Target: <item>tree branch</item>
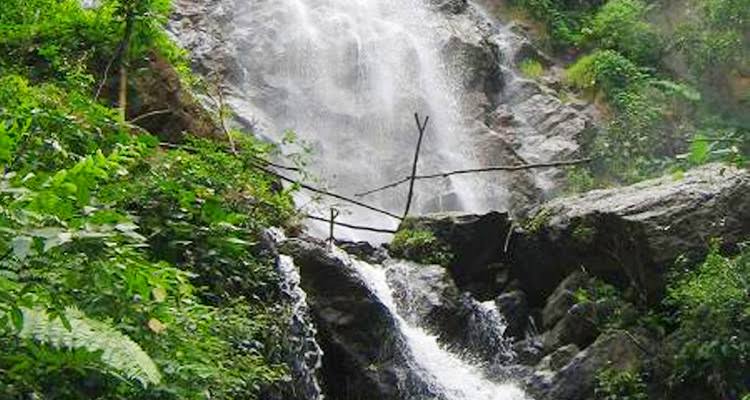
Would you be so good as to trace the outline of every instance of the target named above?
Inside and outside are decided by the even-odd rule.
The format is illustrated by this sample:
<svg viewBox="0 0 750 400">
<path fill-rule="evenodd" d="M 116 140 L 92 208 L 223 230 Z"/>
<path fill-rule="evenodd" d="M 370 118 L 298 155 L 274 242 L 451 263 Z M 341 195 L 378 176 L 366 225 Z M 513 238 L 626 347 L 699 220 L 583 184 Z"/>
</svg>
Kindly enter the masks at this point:
<svg viewBox="0 0 750 400">
<path fill-rule="evenodd" d="M 506 171 L 510 172 L 533 169 L 550 168 L 583 164 L 593 161 L 590 157 L 583 159 L 579 159 L 555 162 L 531 164 L 527 164 L 503 166 L 495 166 L 480 168 L 459 170 L 423 175 L 418 175 L 413 178 L 419 180 L 443 178 L 455 175 L 499 171 Z M 374 189 L 364 192 L 356 194 L 355 197 L 361 197 L 398 186 L 410 181 L 412 177 L 407 177 L 402 179 Z"/>
<path fill-rule="evenodd" d="M 410 182 L 409 190 L 404 215 L 404 219 L 408 216 L 410 209 L 412 201 L 419 157 L 421 147 L 423 139 L 427 124 L 429 121 L 429 116 L 427 116 L 423 124 L 421 122 L 419 116 L 416 112 L 414 115 L 418 130 L 419 134 L 413 162 L 412 172 L 409 180 Z"/>
<path fill-rule="evenodd" d="M 160 109 L 162 110 L 157 110 L 148 112 L 138 116 L 128 121 L 130 124 L 134 124 L 141 120 L 154 116 L 158 115 L 165 114 L 172 112 L 172 110 L 170 109 Z"/>
<path fill-rule="evenodd" d="M 370 227 L 351 224 L 342 222 L 334 221 L 335 225 L 357 230 L 374 232 L 379 233 L 394 234 L 397 232 L 394 230 L 386 229 Z M 305 218 L 318 221 L 330 223 L 331 222 L 330 218 L 325 218 L 317 216 L 311 215 L 304 215 Z"/>
</svg>

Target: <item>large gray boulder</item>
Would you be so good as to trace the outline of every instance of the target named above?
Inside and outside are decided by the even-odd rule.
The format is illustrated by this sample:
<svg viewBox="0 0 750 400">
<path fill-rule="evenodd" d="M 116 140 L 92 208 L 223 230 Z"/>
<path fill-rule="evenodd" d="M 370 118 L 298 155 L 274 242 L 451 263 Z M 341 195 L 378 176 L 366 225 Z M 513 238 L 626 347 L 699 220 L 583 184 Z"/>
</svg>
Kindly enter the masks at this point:
<svg viewBox="0 0 750 400">
<path fill-rule="evenodd" d="M 509 262 L 514 277 L 520 280 L 525 291 L 535 295 L 531 300 L 540 304 L 570 272 L 582 269 L 593 275 L 620 286 L 634 289 L 633 299 L 651 303 L 659 299 L 664 287 L 665 272 L 680 256 L 688 265 L 703 259 L 712 238 L 722 241 L 724 251 L 736 251 L 736 245 L 750 236 L 750 174 L 745 170 L 721 164 L 711 164 L 687 172 L 681 177 L 670 176 L 646 181 L 627 187 L 594 191 L 576 196 L 556 199 L 536 209 L 523 224 L 523 228 L 511 241 Z M 554 319 L 549 311 L 547 319 Z"/>
<path fill-rule="evenodd" d="M 546 373 L 540 373 L 527 379 L 527 388 L 536 400 L 583 400 L 594 399 L 594 391 L 597 373 L 608 367 L 620 371 L 633 370 L 639 367 L 646 350 L 651 350 L 645 346 L 649 343 L 645 338 L 621 331 L 617 331 L 601 336 L 592 346 L 576 355 L 568 363 L 552 374 Z M 565 348 L 565 354 L 558 354 L 553 357 L 563 360 L 570 357 L 569 351 L 575 347 Z"/>
</svg>

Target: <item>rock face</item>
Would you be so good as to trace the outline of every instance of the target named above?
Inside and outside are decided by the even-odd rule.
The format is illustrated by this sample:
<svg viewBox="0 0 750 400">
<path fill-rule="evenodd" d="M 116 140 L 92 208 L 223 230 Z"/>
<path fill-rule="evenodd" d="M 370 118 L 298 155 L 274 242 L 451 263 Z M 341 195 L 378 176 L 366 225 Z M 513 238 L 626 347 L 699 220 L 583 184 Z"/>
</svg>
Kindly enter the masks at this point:
<svg viewBox="0 0 750 400">
<path fill-rule="evenodd" d="M 416 229 L 432 231 L 439 240 L 449 245 L 454 255 L 454 259 L 449 269 L 454 280 L 460 289 L 469 291 L 481 300 L 489 300 L 503 288 L 499 286 L 498 279 L 502 278 L 502 265 L 496 263 L 503 255 L 505 239 L 510 229 L 510 220 L 507 214 L 493 212 L 485 215 L 464 215 L 453 213 L 447 213 L 435 214 L 407 220 L 403 222 L 401 229 Z"/>
<path fill-rule="evenodd" d="M 594 398 L 595 376 L 606 367 L 621 371 L 634 369 L 640 365 L 640 360 L 643 356 L 644 352 L 631 337 L 621 332 L 603 335 L 590 347 L 576 355 L 558 371 L 551 375 L 538 375 L 530 379 L 527 386 L 537 400 L 585 400 Z M 565 355 L 561 354 L 555 355 L 564 358 L 570 355 L 571 348 L 565 350 Z"/>
<path fill-rule="evenodd" d="M 594 191 L 578 196 L 554 200 L 535 210 L 534 215 L 525 225 L 525 230 L 513 238 L 510 250 L 513 275 L 521 281 L 526 292 L 535 294 L 534 300 L 539 301 L 547 296 L 566 275 L 582 267 L 592 274 L 620 286 L 635 288 L 641 301 L 652 302 L 659 298 L 663 289 L 665 270 L 681 255 L 685 260 L 694 262 L 704 257 L 711 238 L 721 238 L 726 244 L 739 243 L 750 234 L 750 175 L 747 171 L 719 164 L 712 164 L 689 171 L 680 179 L 669 176 L 622 188 Z"/>
<path fill-rule="evenodd" d="M 404 354 L 402 340 L 398 333 L 396 322 L 387 310 L 350 266 L 328 253 L 324 245 L 292 238 L 281 246 L 281 252 L 293 257 L 300 270 L 302 286 L 308 295 L 308 303 L 314 315 L 319 334 L 319 341 L 325 352 L 322 371 L 327 396 L 334 399 L 346 399 L 355 397 L 361 399 L 398 399 L 398 387 L 409 385 L 410 373 L 407 365 L 408 355 Z"/>
<path fill-rule="evenodd" d="M 184 90 L 178 74 L 169 63 L 161 56 L 152 53 L 148 61 L 148 67 L 135 76 L 132 82 L 133 94 L 128 109 L 129 118 L 139 118 L 137 124 L 148 131 L 157 134 L 162 140 L 172 143 L 181 143 L 187 133 L 198 137 L 222 139 L 223 135 L 207 110 L 198 103 L 189 90 Z"/>
</svg>

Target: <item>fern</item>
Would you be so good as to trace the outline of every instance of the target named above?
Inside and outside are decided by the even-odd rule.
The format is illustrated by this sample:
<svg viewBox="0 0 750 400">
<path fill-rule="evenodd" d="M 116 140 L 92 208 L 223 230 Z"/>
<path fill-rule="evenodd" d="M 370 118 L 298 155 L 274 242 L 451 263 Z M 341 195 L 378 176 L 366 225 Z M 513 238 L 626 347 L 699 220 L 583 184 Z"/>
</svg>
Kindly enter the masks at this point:
<svg viewBox="0 0 750 400">
<path fill-rule="evenodd" d="M 100 360 L 110 372 L 137 381 L 145 387 L 151 384 L 159 384 L 161 380 L 161 375 L 156 365 L 146 352 L 135 342 L 107 324 L 87 318 L 82 312 L 74 308 L 67 308 L 64 313 L 65 322 L 60 318 L 51 318 L 45 310 L 37 308 L 33 309 L 23 308 L 23 325 L 17 335 L 21 338 L 34 340 L 43 344 L 62 349 L 84 349 L 91 352 L 100 353 Z"/>
</svg>

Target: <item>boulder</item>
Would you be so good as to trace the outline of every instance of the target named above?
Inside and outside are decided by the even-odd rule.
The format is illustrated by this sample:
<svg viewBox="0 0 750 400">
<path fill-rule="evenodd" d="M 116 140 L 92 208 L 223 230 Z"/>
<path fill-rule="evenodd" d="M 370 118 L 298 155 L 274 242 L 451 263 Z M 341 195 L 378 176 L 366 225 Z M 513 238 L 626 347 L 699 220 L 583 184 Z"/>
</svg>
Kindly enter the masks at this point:
<svg viewBox="0 0 750 400">
<path fill-rule="evenodd" d="M 679 256 L 689 263 L 699 261 L 705 256 L 711 238 L 721 238 L 725 252 L 736 251 L 736 245 L 750 236 L 750 174 L 745 170 L 721 164 L 710 164 L 687 172 L 681 177 L 668 176 L 643 182 L 627 187 L 595 191 L 571 197 L 555 199 L 538 208 L 522 224 L 523 230 L 514 235 L 509 252 L 513 278 L 519 279 L 525 292 L 534 295 L 529 299 L 532 305 L 543 305 L 545 299 L 569 273 L 583 268 L 589 273 L 613 284 L 636 289 L 635 300 L 650 303 L 658 301 L 663 291 L 666 271 Z M 547 310 L 547 325 L 560 315 L 563 307 Z"/>
<path fill-rule="evenodd" d="M 443 340 L 449 341 L 457 336 L 464 328 L 461 316 L 461 297 L 459 292 L 445 268 L 438 265 L 422 265 L 407 261 L 399 260 L 387 262 L 387 277 L 393 292 L 393 296 L 402 315 L 413 324 L 424 326 L 440 335 Z"/>
<path fill-rule="evenodd" d="M 546 330 L 554 327 L 557 322 L 561 320 L 575 304 L 575 291 L 585 287 L 588 279 L 587 275 L 581 271 L 575 271 L 561 282 L 554 292 L 550 295 L 542 312 L 542 328 Z"/>
<path fill-rule="evenodd" d="M 601 336 L 598 340 L 587 349 L 579 353 L 558 371 L 552 374 L 546 373 L 541 373 L 526 379 L 527 390 L 538 400 L 586 400 L 593 399 L 597 373 L 606 368 L 621 370 L 635 369 L 639 367 L 644 353 L 635 340 L 644 341 L 646 339 L 632 337 L 624 332 L 620 331 Z M 565 351 L 572 351 L 572 346 Z"/>
<path fill-rule="evenodd" d="M 500 64 L 500 51 L 496 43 L 484 39 L 479 43 L 474 43 L 457 36 L 453 36 L 447 41 L 442 50 L 445 59 L 449 62 L 448 69 L 453 74 L 460 77 L 460 81 L 465 90 L 481 95 L 484 99 L 476 103 L 489 109 L 504 86 L 504 79 Z"/>
<path fill-rule="evenodd" d="M 546 354 L 567 345 L 574 344 L 580 348 L 584 348 L 591 344 L 599 335 L 599 331 L 594 322 L 593 318 L 596 313 L 596 305 L 590 303 L 575 305 L 554 325 L 554 327 L 543 335 L 543 346 Z"/>
<path fill-rule="evenodd" d="M 537 370 L 558 371 L 570 362 L 581 350 L 574 344 L 568 344 L 556 350 L 543 358 L 536 367 Z"/>
<path fill-rule="evenodd" d="M 355 390 L 360 399 L 401 399 L 400 388 L 408 386 L 410 380 L 415 379 L 408 365 L 409 355 L 397 328 L 397 322 L 387 308 L 367 286 L 358 273 L 343 259 L 327 252 L 325 244 L 291 238 L 280 246 L 281 253 L 291 255 L 300 271 L 302 287 L 308 295 L 308 303 L 318 329 L 318 340 L 324 352 L 322 374 L 327 396 L 333 399 L 348 399 Z"/>
<path fill-rule="evenodd" d="M 505 266 L 503 260 L 505 241 L 511 226 L 510 219 L 506 213 L 492 212 L 484 215 L 468 215 L 456 213 L 444 213 L 434 214 L 408 219 L 403 222 L 400 229 L 420 229 L 432 231 L 437 239 L 450 246 L 451 251 L 454 255 L 449 271 L 459 289 L 463 291 L 468 291 L 481 300 L 492 300 L 503 288 L 499 285 L 506 280 L 502 277 Z"/>
<path fill-rule="evenodd" d="M 438 10 L 452 14 L 458 14 L 467 10 L 468 4 L 467 0 L 431 0 L 431 2 Z"/>
<path fill-rule="evenodd" d="M 505 333 L 505 337 L 520 340 L 524 338 L 528 328 L 530 315 L 525 293 L 520 290 L 514 290 L 498 296 L 494 301 L 499 311 L 505 318 L 507 326 Z"/>
</svg>

